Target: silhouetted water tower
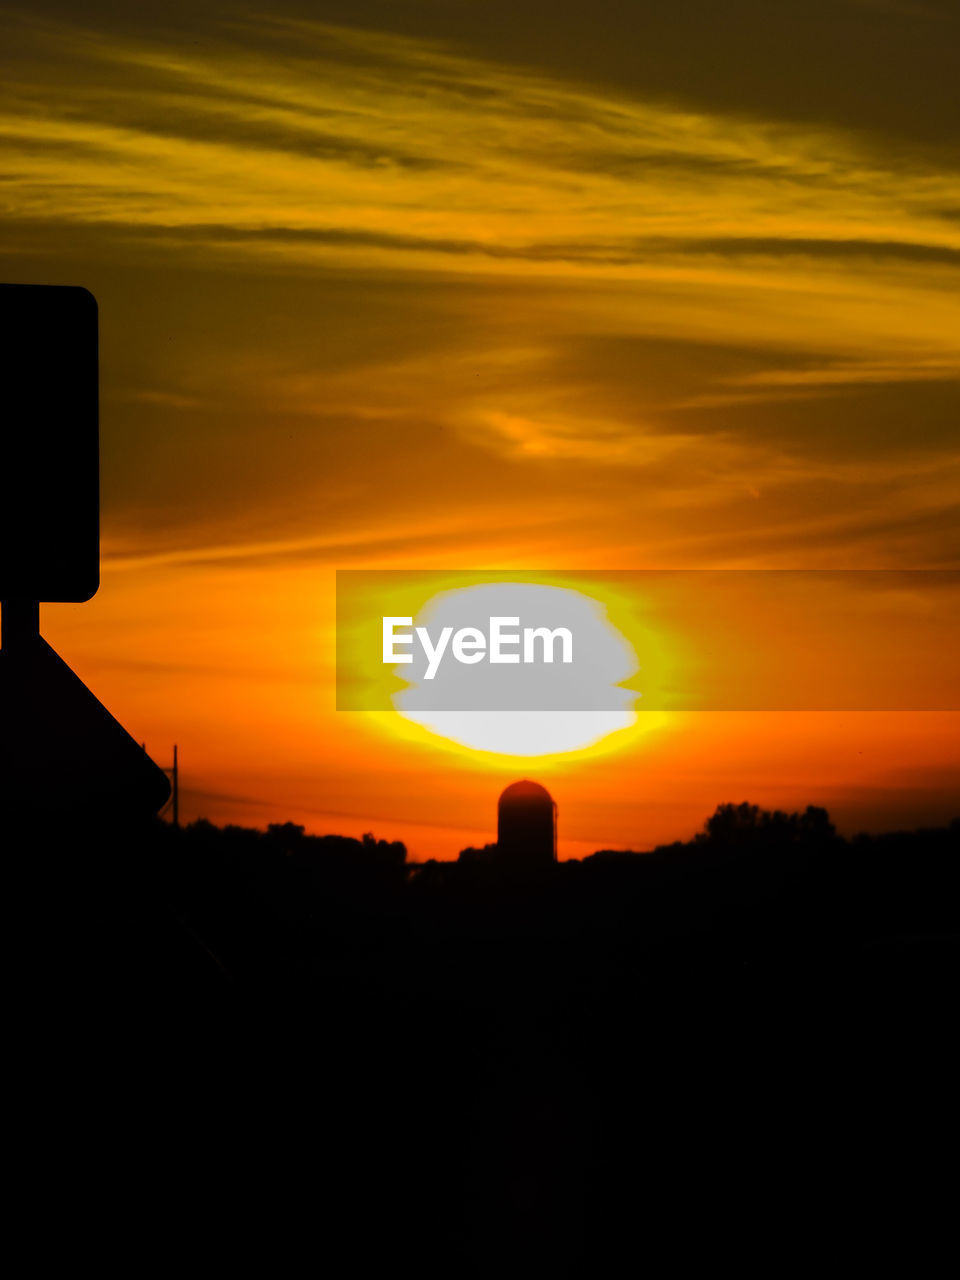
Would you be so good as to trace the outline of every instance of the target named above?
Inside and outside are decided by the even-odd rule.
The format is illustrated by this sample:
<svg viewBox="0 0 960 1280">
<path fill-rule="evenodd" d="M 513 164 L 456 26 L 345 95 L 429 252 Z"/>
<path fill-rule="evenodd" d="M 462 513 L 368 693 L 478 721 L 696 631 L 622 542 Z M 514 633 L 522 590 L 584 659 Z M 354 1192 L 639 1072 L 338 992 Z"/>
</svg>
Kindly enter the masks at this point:
<svg viewBox="0 0 960 1280">
<path fill-rule="evenodd" d="M 511 862 L 539 865 L 556 862 L 557 852 L 557 806 L 547 790 L 536 782 L 521 780 L 507 787 L 500 796 L 498 807 L 498 855 Z"/>
</svg>

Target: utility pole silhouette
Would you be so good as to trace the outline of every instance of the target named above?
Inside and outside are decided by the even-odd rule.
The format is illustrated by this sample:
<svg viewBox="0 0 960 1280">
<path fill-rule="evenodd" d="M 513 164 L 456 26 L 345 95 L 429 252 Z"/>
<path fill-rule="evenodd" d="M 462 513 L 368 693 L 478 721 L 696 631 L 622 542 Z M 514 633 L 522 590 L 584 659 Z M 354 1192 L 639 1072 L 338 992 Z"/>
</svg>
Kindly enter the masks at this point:
<svg viewBox="0 0 960 1280">
<path fill-rule="evenodd" d="M 179 779 L 178 746 L 174 743 L 172 766 L 169 768 L 163 767 L 164 773 L 168 775 L 171 780 L 172 787 L 171 802 L 171 816 L 172 824 L 175 828 L 179 828 Z"/>
<path fill-rule="evenodd" d="M 171 804 L 172 826 L 179 828 L 179 781 L 178 746 L 174 743 L 173 750 L 173 762 L 170 768 L 162 766 L 163 772 L 171 778 L 172 784 Z M 147 753 L 146 743 L 142 743 L 143 754 Z"/>
</svg>

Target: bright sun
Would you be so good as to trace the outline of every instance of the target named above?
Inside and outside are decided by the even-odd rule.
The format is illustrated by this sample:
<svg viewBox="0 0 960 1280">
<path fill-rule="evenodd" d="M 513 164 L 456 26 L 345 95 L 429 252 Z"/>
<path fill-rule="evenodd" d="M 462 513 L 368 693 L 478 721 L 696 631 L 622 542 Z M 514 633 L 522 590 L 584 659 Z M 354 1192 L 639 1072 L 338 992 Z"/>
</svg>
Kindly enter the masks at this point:
<svg viewBox="0 0 960 1280">
<path fill-rule="evenodd" d="M 408 685 L 392 699 L 400 715 L 437 735 L 474 750 L 518 757 L 538 757 L 582 750 L 636 723 L 636 693 L 620 686 L 638 670 L 635 650 L 609 619 L 602 603 L 570 588 L 520 582 L 494 582 L 434 594 L 418 612 L 412 623 L 439 636 L 444 628 L 477 627 L 497 616 L 548 623 L 551 628 L 565 627 L 573 637 L 569 662 L 550 661 L 501 666 L 475 661 L 466 666 L 450 663 L 430 674 L 426 658 L 412 658 L 396 669 Z"/>
<path fill-rule="evenodd" d="M 419 712 L 399 710 L 403 717 L 445 738 L 475 750 L 513 756 L 535 757 L 573 752 L 594 745 L 611 734 L 636 724 L 637 716 L 634 711 L 451 711 Z"/>
</svg>

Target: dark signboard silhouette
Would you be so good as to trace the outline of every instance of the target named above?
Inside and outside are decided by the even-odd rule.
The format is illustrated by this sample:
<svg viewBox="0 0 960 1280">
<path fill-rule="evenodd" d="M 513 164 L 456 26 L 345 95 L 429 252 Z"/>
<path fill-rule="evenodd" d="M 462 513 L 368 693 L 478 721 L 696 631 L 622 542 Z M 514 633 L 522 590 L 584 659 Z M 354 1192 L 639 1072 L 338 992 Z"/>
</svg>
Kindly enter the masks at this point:
<svg viewBox="0 0 960 1280">
<path fill-rule="evenodd" d="M 82 602 L 91 598 L 99 587 L 98 315 L 96 299 L 84 288 L 0 284 L 0 450 L 2 486 L 0 501 L 0 601 L 23 599 L 57 602 Z"/>
</svg>

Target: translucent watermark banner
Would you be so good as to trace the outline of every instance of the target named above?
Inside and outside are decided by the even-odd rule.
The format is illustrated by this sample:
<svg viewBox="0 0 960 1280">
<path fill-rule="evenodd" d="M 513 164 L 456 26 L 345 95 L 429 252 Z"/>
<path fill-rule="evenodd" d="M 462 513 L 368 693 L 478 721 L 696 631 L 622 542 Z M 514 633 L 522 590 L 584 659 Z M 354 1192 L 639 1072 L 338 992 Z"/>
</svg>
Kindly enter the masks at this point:
<svg viewBox="0 0 960 1280">
<path fill-rule="evenodd" d="M 337 572 L 337 708 L 341 710 L 397 710 L 410 714 L 439 711 L 514 711 L 960 710 L 960 570 L 817 570 L 457 571 L 347 570 Z"/>
</svg>

